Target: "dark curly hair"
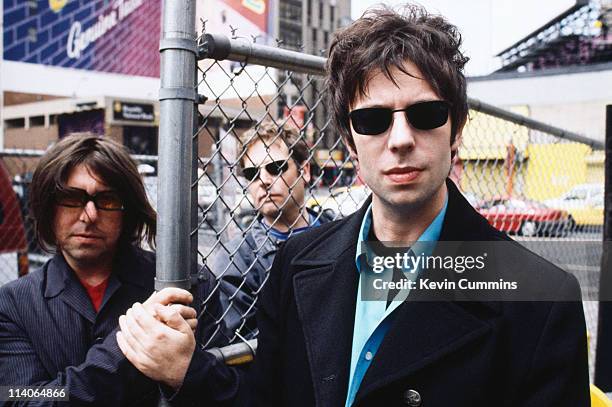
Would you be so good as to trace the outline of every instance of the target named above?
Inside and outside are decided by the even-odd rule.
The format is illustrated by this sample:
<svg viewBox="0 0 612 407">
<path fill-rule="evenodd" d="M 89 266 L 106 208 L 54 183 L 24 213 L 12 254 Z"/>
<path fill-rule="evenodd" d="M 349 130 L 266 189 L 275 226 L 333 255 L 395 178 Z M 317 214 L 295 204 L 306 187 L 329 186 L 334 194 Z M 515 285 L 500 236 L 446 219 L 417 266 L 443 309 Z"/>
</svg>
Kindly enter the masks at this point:
<svg viewBox="0 0 612 407">
<path fill-rule="evenodd" d="M 116 190 L 124 202 L 125 210 L 123 218 L 123 228 L 120 237 L 119 244 L 133 243 L 139 245 L 143 237 L 151 247 L 155 247 L 156 213 L 149 203 L 141 177 L 134 162 L 125 147 L 109 139 L 88 133 L 77 133 L 62 139 L 44 154 L 35 170 L 30 188 L 30 210 L 39 244 L 44 250 L 52 252 L 56 245 L 56 238 L 53 228 L 56 207 L 55 202 L 56 193 L 66 188 L 66 182 L 72 169 L 79 165 L 84 165 L 99 177 L 106 184 Z"/>
<path fill-rule="evenodd" d="M 357 20 L 349 26 L 336 32 L 333 37 L 326 66 L 327 74 L 327 85 L 335 128 L 354 150 L 355 148 L 349 125 L 349 109 L 358 96 L 364 96 L 372 73 L 380 69 L 389 80 L 396 83 L 390 72 L 394 66 L 410 76 L 404 65 L 407 60 L 415 64 L 437 95 L 450 104 L 451 126 L 451 145 L 467 120 L 468 110 L 466 81 L 462 71 L 468 59 L 460 52 L 461 36 L 456 27 L 441 16 L 430 14 L 420 6 L 408 4 L 396 10 L 384 5 L 369 9 Z"/>
</svg>

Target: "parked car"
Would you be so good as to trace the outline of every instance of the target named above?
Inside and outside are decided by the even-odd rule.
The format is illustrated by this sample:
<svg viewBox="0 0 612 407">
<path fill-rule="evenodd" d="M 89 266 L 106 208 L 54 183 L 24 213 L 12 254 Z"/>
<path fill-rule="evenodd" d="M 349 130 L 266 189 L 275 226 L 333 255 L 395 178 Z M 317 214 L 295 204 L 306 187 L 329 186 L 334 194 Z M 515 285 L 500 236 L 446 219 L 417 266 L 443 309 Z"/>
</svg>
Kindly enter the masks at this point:
<svg viewBox="0 0 612 407">
<path fill-rule="evenodd" d="M 476 207 L 480 214 L 484 216 L 489 222 L 493 226 L 499 230 L 512 234 L 518 234 L 524 236 L 564 236 L 574 228 L 574 221 L 567 211 L 558 209 L 551 208 L 541 203 L 530 200 L 515 198 L 499 197 L 492 199 L 479 202 Z"/>
<path fill-rule="evenodd" d="M 558 198 L 544 201 L 547 206 L 568 211 L 578 226 L 603 226 L 604 216 L 604 184 L 580 184 L 575 186 Z"/>
<path fill-rule="evenodd" d="M 21 207 L 16 193 L 12 185 L 9 174 L 0 160 L 0 286 L 28 272 L 29 263 L 27 255 L 27 242 Z"/>
<path fill-rule="evenodd" d="M 331 210 L 340 217 L 344 217 L 349 215 L 358 210 L 365 201 L 371 192 L 368 187 L 364 185 L 360 185 L 356 186 L 334 188 L 329 194 L 311 198 L 307 203 L 308 206 L 316 210 Z"/>
</svg>

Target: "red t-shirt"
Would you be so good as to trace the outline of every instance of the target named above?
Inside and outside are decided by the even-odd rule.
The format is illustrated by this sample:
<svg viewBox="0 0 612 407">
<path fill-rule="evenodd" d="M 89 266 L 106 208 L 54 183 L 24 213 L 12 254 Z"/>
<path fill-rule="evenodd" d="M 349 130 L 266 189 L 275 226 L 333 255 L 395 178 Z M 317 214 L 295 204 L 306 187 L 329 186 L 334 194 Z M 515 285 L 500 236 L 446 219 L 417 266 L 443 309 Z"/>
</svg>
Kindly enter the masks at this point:
<svg viewBox="0 0 612 407">
<path fill-rule="evenodd" d="M 108 278 L 96 286 L 92 286 L 83 281 L 80 281 L 86 290 L 88 295 L 90 298 L 95 309 L 96 313 L 98 312 L 102 302 L 106 288 L 108 284 Z"/>
</svg>

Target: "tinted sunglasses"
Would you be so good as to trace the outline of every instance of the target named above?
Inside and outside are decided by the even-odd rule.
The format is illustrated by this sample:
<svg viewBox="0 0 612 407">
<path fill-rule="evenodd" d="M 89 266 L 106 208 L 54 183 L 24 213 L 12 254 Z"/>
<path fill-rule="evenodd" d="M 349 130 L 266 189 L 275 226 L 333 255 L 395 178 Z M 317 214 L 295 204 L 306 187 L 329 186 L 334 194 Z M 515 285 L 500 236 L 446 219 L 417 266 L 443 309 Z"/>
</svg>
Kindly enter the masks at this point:
<svg viewBox="0 0 612 407">
<path fill-rule="evenodd" d="M 427 101 L 410 105 L 403 109 L 393 109 L 381 107 L 366 108 L 354 110 L 349 113 L 350 120 L 353 128 L 356 133 L 364 135 L 379 135 L 387 131 L 391 125 L 393 120 L 393 113 L 401 111 L 405 113 L 406 119 L 415 129 L 422 130 L 431 130 L 442 126 L 447 122 L 449 113 L 449 103 L 442 101 Z"/>
<path fill-rule="evenodd" d="M 88 202 L 92 201 L 98 210 L 109 211 L 121 211 L 125 209 L 122 201 L 120 197 L 116 192 L 108 191 L 99 192 L 93 195 L 89 195 L 86 191 L 78 188 L 67 188 L 67 189 L 56 192 L 55 200 L 57 205 L 66 207 L 77 208 L 82 208 L 86 206 Z"/>
<path fill-rule="evenodd" d="M 279 160 L 268 163 L 260 167 L 247 167 L 242 170 L 244 176 L 247 180 L 251 181 L 258 177 L 260 172 L 261 167 L 265 168 L 268 173 L 274 176 L 278 175 L 285 172 L 289 168 L 288 159 L 283 160 Z"/>
</svg>

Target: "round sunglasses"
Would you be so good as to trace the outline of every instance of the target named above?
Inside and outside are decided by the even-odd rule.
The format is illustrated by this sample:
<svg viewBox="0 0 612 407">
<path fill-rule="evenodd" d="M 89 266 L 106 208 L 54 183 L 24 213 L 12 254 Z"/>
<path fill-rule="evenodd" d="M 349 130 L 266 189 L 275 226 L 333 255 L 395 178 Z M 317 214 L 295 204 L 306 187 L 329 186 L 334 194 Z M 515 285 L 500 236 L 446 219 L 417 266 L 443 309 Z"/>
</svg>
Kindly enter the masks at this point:
<svg viewBox="0 0 612 407">
<path fill-rule="evenodd" d="M 271 175 L 276 176 L 287 171 L 289 166 L 287 158 L 283 160 L 279 160 L 273 161 L 262 166 L 256 167 L 257 166 L 247 167 L 243 168 L 242 172 L 245 178 L 250 181 L 254 180 L 259 174 L 262 167 Z"/>
<path fill-rule="evenodd" d="M 431 130 L 442 126 L 447 123 L 449 112 L 449 103 L 437 100 L 421 102 L 410 105 L 403 109 L 398 109 L 394 110 L 389 108 L 377 107 L 358 109 L 351 111 L 349 115 L 353 129 L 356 133 L 364 135 L 379 135 L 385 133 L 391 125 L 393 120 L 393 113 L 398 112 L 404 112 L 407 120 L 415 129 L 422 130 Z"/>
</svg>

